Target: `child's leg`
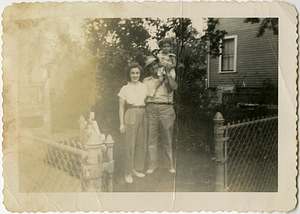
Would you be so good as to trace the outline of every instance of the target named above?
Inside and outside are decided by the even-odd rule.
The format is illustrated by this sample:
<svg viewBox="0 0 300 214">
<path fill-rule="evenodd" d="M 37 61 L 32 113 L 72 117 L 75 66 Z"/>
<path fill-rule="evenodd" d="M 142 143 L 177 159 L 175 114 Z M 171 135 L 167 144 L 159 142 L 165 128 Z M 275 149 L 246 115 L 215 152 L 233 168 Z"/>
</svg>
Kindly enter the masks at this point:
<svg viewBox="0 0 300 214">
<path fill-rule="evenodd" d="M 169 86 L 168 81 L 168 79 L 165 80 L 167 91 L 169 93 L 173 92 L 172 91 Z"/>
<path fill-rule="evenodd" d="M 171 68 L 167 67 L 165 69 L 167 75 L 171 70 Z"/>
<path fill-rule="evenodd" d="M 156 89 L 161 85 L 164 79 L 163 76 L 161 76 L 157 79 L 159 80 L 155 83 L 158 85 Z"/>
<path fill-rule="evenodd" d="M 156 91 L 158 88 L 162 83 L 164 79 L 163 80 L 163 76 L 161 76 L 158 78 L 158 82 L 157 80 L 156 82 L 153 89 L 150 91 L 149 96 L 152 97 L 154 96 Z"/>
</svg>

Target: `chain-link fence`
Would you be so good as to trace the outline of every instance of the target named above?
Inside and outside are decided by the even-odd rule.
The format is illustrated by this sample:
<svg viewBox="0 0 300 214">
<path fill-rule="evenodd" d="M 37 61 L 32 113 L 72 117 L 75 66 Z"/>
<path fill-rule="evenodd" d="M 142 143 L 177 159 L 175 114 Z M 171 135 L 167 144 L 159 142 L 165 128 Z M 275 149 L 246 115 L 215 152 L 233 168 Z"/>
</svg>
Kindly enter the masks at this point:
<svg viewBox="0 0 300 214">
<path fill-rule="evenodd" d="M 235 124 L 228 124 L 225 135 L 229 137 L 227 144 L 227 186 L 229 191 L 258 192 L 270 192 L 278 190 L 278 116 L 272 117 L 264 118 Z"/>
<path fill-rule="evenodd" d="M 19 186 L 21 192 L 76 192 L 81 191 L 82 172 L 83 160 L 82 156 L 84 151 L 81 143 L 73 140 L 70 141 L 54 135 L 40 134 L 33 136 L 23 136 L 22 143 L 19 147 Z"/>
<path fill-rule="evenodd" d="M 215 124 L 215 141 L 216 173 L 217 191 L 246 192 L 274 192 L 278 191 L 278 116 L 270 116 L 259 119 L 259 118 L 236 123 L 227 124 L 227 126 L 223 126 L 224 119 L 220 113 L 217 113 L 214 120 Z"/>
<path fill-rule="evenodd" d="M 100 134 L 98 127 L 95 123 L 95 121 L 90 119 L 90 122 L 82 121 L 86 124 L 82 126 L 81 134 L 85 135 L 72 140 L 62 138 L 55 135 L 51 135 L 38 133 L 32 134 L 25 134 L 21 135 L 18 155 L 19 169 L 19 188 L 20 192 L 69 192 L 92 191 L 112 191 L 112 181 L 114 161 L 113 160 L 113 141 L 110 134 L 105 141 L 105 136 Z M 87 141 L 81 141 L 78 139 L 84 139 Z"/>
</svg>

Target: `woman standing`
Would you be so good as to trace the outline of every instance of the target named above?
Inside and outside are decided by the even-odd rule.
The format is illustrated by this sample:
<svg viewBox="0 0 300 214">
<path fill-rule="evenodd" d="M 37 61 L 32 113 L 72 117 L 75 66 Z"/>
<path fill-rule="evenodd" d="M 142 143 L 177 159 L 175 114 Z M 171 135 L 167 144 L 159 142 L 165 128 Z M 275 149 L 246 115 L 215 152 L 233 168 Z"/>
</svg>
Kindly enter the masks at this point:
<svg viewBox="0 0 300 214">
<path fill-rule="evenodd" d="M 145 159 L 147 146 L 147 136 L 148 124 L 146 112 L 145 107 L 145 102 L 147 91 L 147 86 L 140 82 L 142 67 L 140 67 L 138 63 L 133 63 L 129 65 L 126 73 L 130 80 L 127 85 L 123 86 L 118 94 L 119 98 L 119 108 L 120 130 L 121 133 L 125 133 L 125 158 L 124 162 L 125 166 L 125 179 L 128 184 L 133 182 L 132 174 L 138 177 L 143 177 L 146 175 L 141 172 L 144 170 Z"/>
</svg>

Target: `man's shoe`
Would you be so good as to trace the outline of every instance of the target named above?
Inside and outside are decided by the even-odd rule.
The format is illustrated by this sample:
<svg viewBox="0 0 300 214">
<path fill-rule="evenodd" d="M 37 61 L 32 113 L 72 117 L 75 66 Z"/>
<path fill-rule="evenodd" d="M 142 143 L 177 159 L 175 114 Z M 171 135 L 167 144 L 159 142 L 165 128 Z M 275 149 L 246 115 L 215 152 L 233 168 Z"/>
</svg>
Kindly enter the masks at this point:
<svg viewBox="0 0 300 214">
<path fill-rule="evenodd" d="M 132 183 L 133 181 L 132 175 L 130 174 L 125 174 L 125 179 L 127 183 Z"/>
<path fill-rule="evenodd" d="M 177 172 L 176 171 L 173 167 L 173 169 L 170 169 L 169 172 L 173 174 Z"/>
<path fill-rule="evenodd" d="M 135 170 L 133 170 L 133 175 L 134 175 L 141 178 L 146 176 L 145 175 L 145 174 L 138 172 Z"/>
<path fill-rule="evenodd" d="M 152 172 L 155 170 L 150 169 L 149 169 L 145 172 L 148 174 L 154 173 Z"/>
</svg>

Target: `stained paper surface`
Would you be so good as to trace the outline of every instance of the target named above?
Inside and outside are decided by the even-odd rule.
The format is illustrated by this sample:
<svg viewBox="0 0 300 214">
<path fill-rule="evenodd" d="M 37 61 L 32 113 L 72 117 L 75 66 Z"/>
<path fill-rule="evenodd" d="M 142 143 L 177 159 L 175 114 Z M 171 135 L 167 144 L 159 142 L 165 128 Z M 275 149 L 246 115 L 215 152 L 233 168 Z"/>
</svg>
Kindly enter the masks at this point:
<svg viewBox="0 0 300 214">
<path fill-rule="evenodd" d="M 3 158 L 4 198 L 3 203 L 8 211 L 145 211 L 255 211 L 290 211 L 296 206 L 297 147 L 296 134 L 296 100 L 297 42 L 297 13 L 294 7 L 284 2 L 230 3 L 188 2 L 100 3 L 92 2 L 86 3 L 74 2 L 72 3 L 19 3 L 6 7 L 2 15 L 3 39 L 2 53 L 4 130 L 3 135 Z M 111 48 L 111 53 L 101 51 L 108 47 L 94 42 L 96 38 L 87 37 L 90 26 L 98 30 L 89 20 L 104 20 L 113 27 L 115 18 L 130 20 L 149 18 L 163 20 L 174 18 L 190 18 L 197 29 L 203 29 L 205 24 L 203 18 L 216 18 L 223 19 L 235 18 L 242 20 L 246 18 L 278 18 L 278 47 L 272 47 L 278 61 L 278 146 L 276 150 L 278 154 L 278 174 L 275 178 L 278 185 L 276 189 L 271 191 L 259 187 L 256 191 L 246 190 L 241 187 L 240 191 L 216 191 L 215 166 L 211 158 L 200 158 L 196 168 L 185 175 L 180 171 L 189 166 L 179 163 L 176 175 L 171 175 L 162 170 L 153 179 L 147 175 L 134 186 L 126 185 L 124 178 L 122 164 L 122 138 L 119 133 L 119 121 L 109 116 L 112 111 L 118 116 L 118 106 L 103 107 L 107 99 L 116 99 L 120 88 L 116 81 L 110 80 L 121 76 L 101 76 L 95 70 L 109 71 L 110 67 L 120 62 L 109 64 L 99 60 L 102 53 L 112 57 L 118 52 Z M 99 158 L 98 153 L 104 154 L 107 163 L 96 170 L 95 175 L 103 169 L 107 180 L 112 173 L 113 192 L 84 192 L 86 184 L 82 184 L 82 176 L 89 176 L 91 167 L 85 171 L 81 169 L 85 162 L 89 148 L 79 143 L 87 140 L 81 132 L 83 130 L 88 131 L 87 124 L 96 132 L 95 138 L 104 143 L 94 158 Z M 199 188 L 196 184 L 203 168 L 213 174 L 202 173 L 212 183 L 206 182 Z M 114 169 L 111 161 L 108 146 L 114 141 Z M 106 42 L 122 39 L 126 41 L 126 31 L 121 38 L 107 37 Z M 176 185 L 169 187 L 164 183 L 168 178 Z M 180 138 L 174 138 L 176 142 L 187 140 L 187 136 Z M 107 97 L 104 93 L 111 93 L 115 91 L 115 97 Z M 102 190 L 111 190 L 108 181 Z M 126 50 L 122 50 L 124 59 L 129 56 Z M 174 158 L 180 161 L 180 153 L 175 153 Z M 155 29 L 148 26 L 147 30 L 155 34 Z M 137 32 L 137 40 L 143 36 L 142 32 Z M 158 44 L 149 41 L 151 48 Z M 52 148 L 52 141 L 60 143 Z M 239 84 L 249 84 L 246 79 Z M 67 149 L 67 152 L 60 152 L 60 148 Z M 99 94 L 100 90 L 105 91 L 106 86 L 107 92 Z M 243 25 L 254 26 L 250 22 Z M 93 41 L 92 45 L 88 46 L 88 41 Z M 194 158 L 191 154 L 185 159 Z M 266 35 L 272 34 L 266 29 Z M 254 167 L 260 167 L 258 161 Z M 89 112 L 96 112 L 92 117 Z M 81 126 L 87 128 L 79 131 Z M 258 53 L 264 57 L 266 53 Z M 203 146 L 203 150 L 210 148 Z"/>
</svg>

